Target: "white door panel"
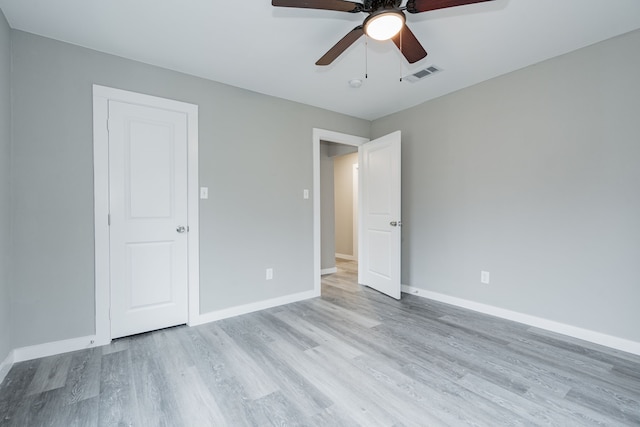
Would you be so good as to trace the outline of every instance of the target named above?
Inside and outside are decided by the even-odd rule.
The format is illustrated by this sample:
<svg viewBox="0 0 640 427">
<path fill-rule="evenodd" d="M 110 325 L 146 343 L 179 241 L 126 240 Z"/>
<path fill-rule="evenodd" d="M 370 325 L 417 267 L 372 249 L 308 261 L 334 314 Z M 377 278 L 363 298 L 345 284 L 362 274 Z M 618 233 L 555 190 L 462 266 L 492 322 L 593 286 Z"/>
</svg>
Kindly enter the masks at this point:
<svg viewBox="0 0 640 427">
<path fill-rule="evenodd" d="M 126 287 L 131 290 L 130 310 L 146 309 L 152 307 L 171 303 L 173 299 L 171 286 L 173 274 L 170 268 L 173 263 L 173 242 L 155 242 L 151 243 L 127 243 L 127 274 L 125 278 L 127 282 Z M 163 266 L 170 266 L 167 268 L 157 268 L 158 265 Z"/>
<path fill-rule="evenodd" d="M 363 247 L 361 251 L 360 263 L 362 283 L 397 299 L 401 297 L 400 269 L 401 223 L 401 157 L 400 132 L 398 131 L 365 144 L 361 147 L 362 183 L 362 193 Z M 393 227 L 393 223 L 399 224 Z"/>
<path fill-rule="evenodd" d="M 392 238 L 391 233 L 387 231 L 369 230 L 369 272 L 381 276 L 387 279 L 391 279 L 390 252 L 390 248 L 392 244 L 391 239 Z"/>
<path fill-rule="evenodd" d="M 188 314 L 187 289 L 188 272 L 187 259 L 187 234 L 177 232 L 179 226 L 187 227 L 187 123 L 186 114 L 149 107 L 109 101 L 109 154 L 110 186 L 111 332 L 113 338 L 186 323 Z"/>
<path fill-rule="evenodd" d="M 130 204 L 129 216 L 136 219 L 145 218 L 170 218 L 172 214 L 172 187 L 173 183 L 172 168 L 172 128 L 154 123 L 130 122 L 129 155 L 129 164 L 125 172 L 130 174 L 129 179 Z"/>
</svg>

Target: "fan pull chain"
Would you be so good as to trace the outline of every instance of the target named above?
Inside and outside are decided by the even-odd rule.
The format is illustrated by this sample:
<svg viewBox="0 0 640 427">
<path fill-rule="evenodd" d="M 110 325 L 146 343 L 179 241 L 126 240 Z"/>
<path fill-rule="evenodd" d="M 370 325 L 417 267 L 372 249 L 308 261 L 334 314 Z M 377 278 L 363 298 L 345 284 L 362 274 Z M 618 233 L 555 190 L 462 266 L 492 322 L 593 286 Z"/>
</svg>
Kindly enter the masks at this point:
<svg viewBox="0 0 640 427">
<path fill-rule="evenodd" d="M 400 78 L 399 76 L 399 81 L 402 82 L 402 61 L 403 51 L 402 28 L 400 31 L 399 38 L 400 44 L 399 42 L 400 47 L 400 51 L 401 55 L 399 61 L 399 72 Z"/>
<path fill-rule="evenodd" d="M 368 37 L 365 33 L 365 79 L 368 79 Z"/>
</svg>

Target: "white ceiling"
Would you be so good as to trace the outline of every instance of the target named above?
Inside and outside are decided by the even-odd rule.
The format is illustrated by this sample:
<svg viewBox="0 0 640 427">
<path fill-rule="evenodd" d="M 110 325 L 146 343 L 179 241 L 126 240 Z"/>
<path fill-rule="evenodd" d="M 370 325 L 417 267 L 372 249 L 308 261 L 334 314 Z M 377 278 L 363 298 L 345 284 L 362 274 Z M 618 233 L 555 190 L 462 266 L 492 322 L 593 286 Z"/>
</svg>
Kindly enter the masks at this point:
<svg viewBox="0 0 640 427">
<path fill-rule="evenodd" d="M 369 42 L 366 56 L 364 36 L 330 66 L 318 67 L 313 64 L 347 32 L 362 22 L 366 15 L 321 10 L 276 8 L 267 0 L 222 1 L 218 0 L 0 0 L 0 7 L 13 28 L 224 83 L 362 118 L 372 120 L 525 66 L 640 28 L 640 0 L 498 0 L 419 14 L 407 14 L 407 23 L 428 52 L 427 58 L 410 66 L 391 42 Z M 429 66 L 435 65 L 445 71 L 417 82 L 399 81 L 399 77 Z M 363 85 L 356 90 L 347 83 L 353 78 L 363 79 Z M 364 77 L 368 61 L 368 79 Z"/>
</svg>

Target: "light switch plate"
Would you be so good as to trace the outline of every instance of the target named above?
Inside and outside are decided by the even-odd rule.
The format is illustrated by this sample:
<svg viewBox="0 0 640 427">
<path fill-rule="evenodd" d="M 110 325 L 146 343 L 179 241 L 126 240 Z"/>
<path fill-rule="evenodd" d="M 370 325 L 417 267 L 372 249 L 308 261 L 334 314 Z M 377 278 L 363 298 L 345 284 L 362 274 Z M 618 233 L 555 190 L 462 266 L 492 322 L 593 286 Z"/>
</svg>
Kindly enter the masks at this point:
<svg viewBox="0 0 640 427">
<path fill-rule="evenodd" d="M 203 199 L 208 199 L 208 187 L 201 187 L 200 190 L 200 198 Z"/>
<path fill-rule="evenodd" d="M 481 283 L 485 284 L 489 284 L 490 282 L 490 273 L 487 271 L 481 271 L 481 277 L 480 279 Z"/>
</svg>

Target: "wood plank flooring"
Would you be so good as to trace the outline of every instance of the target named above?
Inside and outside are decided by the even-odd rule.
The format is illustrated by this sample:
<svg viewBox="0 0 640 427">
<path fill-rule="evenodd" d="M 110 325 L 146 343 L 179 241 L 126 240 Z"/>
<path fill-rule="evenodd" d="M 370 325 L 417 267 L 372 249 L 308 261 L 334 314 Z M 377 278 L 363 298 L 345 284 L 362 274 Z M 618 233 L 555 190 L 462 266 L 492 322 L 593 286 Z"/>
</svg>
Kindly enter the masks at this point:
<svg viewBox="0 0 640 427">
<path fill-rule="evenodd" d="M 341 260 L 338 273 L 323 277 L 323 297 L 196 327 L 178 327 L 116 340 L 111 345 L 15 364 L 0 387 L 0 426 L 368 426 L 640 426 L 640 357 L 406 294 L 399 302 L 355 283 L 356 263 Z"/>
</svg>

